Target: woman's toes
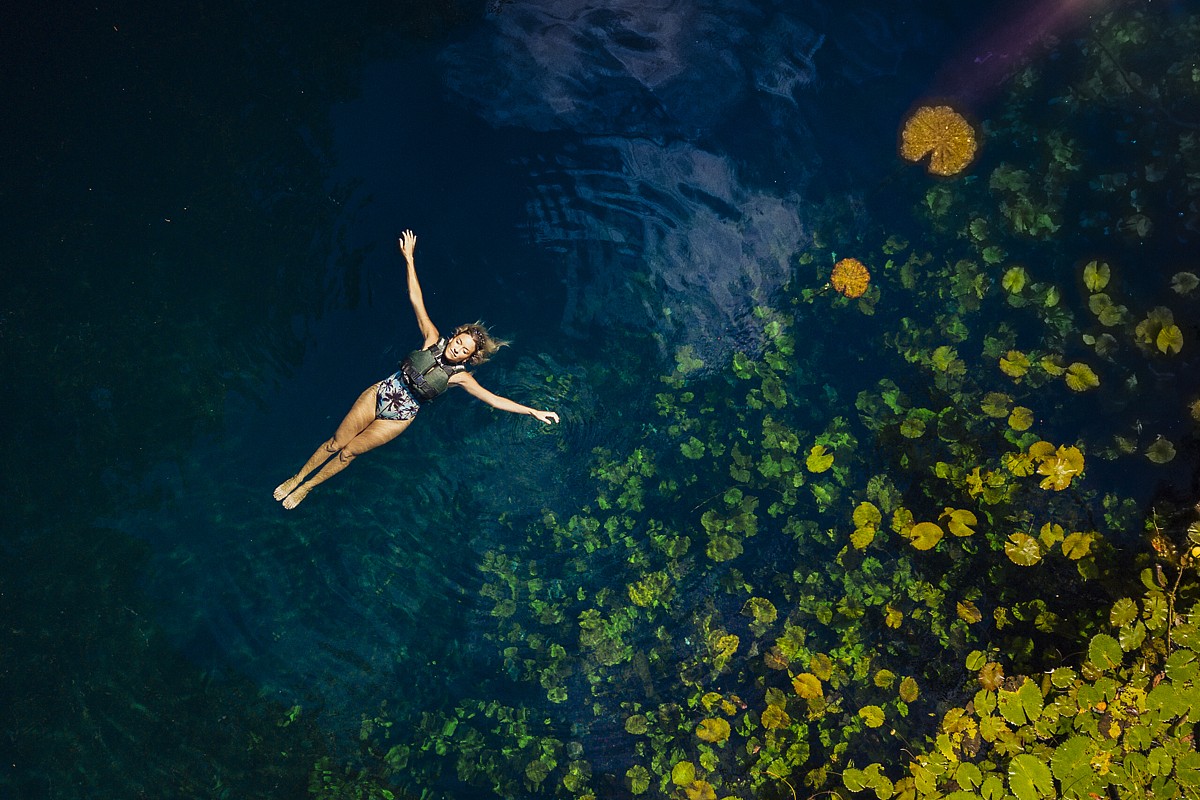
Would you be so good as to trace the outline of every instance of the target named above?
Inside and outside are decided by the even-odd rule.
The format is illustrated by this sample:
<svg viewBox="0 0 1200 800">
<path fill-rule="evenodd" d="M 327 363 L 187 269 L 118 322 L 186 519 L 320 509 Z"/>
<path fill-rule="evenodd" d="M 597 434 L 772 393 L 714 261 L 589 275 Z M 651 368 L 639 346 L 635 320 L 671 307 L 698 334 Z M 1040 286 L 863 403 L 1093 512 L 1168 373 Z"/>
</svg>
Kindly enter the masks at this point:
<svg viewBox="0 0 1200 800">
<path fill-rule="evenodd" d="M 308 489 L 300 489 L 290 493 L 283 501 L 283 507 L 288 510 L 293 509 L 303 501 L 308 493 Z"/>
<path fill-rule="evenodd" d="M 294 488 L 296 483 L 294 478 L 291 478 L 280 484 L 273 492 L 273 496 L 275 500 L 283 500 Z"/>
</svg>

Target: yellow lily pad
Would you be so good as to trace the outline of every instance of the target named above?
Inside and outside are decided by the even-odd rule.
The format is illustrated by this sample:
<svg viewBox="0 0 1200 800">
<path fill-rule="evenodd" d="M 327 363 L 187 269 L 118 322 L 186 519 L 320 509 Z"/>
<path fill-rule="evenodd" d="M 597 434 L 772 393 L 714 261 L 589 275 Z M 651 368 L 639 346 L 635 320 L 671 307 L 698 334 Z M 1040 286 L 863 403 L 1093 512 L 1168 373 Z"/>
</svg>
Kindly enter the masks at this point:
<svg viewBox="0 0 1200 800">
<path fill-rule="evenodd" d="M 1091 545 L 1095 538 L 1095 532 L 1073 532 L 1064 538 L 1061 547 L 1064 556 L 1072 560 L 1079 560 L 1089 554 L 1091 549 Z"/>
<path fill-rule="evenodd" d="M 1004 289 L 1013 294 L 1019 294 L 1027 283 L 1027 273 L 1022 267 L 1016 266 L 1007 270 L 1002 278 L 1001 284 Z"/>
<path fill-rule="evenodd" d="M 685 786 L 691 784 L 695 779 L 695 765 L 688 761 L 682 761 L 677 763 L 672 767 L 671 776 L 672 783 L 678 786 Z"/>
<path fill-rule="evenodd" d="M 1059 354 L 1050 354 L 1042 358 L 1039 363 L 1042 369 L 1048 374 L 1055 377 L 1061 376 L 1065 371 L 1066 368 L 1061 364 L 1062 358 Z"/>
<path fill-rule="evenodd" d="M 868 501 L 864 501 L 857 506 L 852 515 L 853 522 L 857 527 L 874 526 L 878 526 L 882 519 L 881 511 L 872 503 Z"/>
<path fill-rule="evenodd" d="M 1027 373 L 1031 365 L 1029 359 L 1024 353 L 1014 350 L 1010 350 L 1006 355 L 1000 358 L 999 363 L 1000 369 L 1007 375 L 1018 380 Z"/>
<path fill-rule="evenodd" d="M 900 627 L 904 618 L 904 613 L 889 604 L 885 608 L 885 623 L 889 628 L 896 629 Z"/>
<path fill-rule="evenodd" d="M 812 673 L 805 672 L 799 674 L 794 677 L 792 682 L 793 688 L 797 695 L 806 700 L 816 699 L 823 696 L 823 689 L 820 679 Z"/>
<path fill-rule="evenodd" d="M 944 531 L 934 522 L 922 522 L 914 525 L 909 533 L 910 541 L 913 547 L 919 550 L 928 550 L 934 547 L 944 537 Z"/>
<path fill-rule="evenodd" d="M 885 715 L 883 709 L 876 705 L 868 705 L 859 709 L 858 715 L 869 728 L 877 728 L 882 726 L 885 720 Z"/>
<path fill-rule="evenodd" d="M 1082 362 L 1074 362 L 1066 369 L 1065 382 L 1070 389 L 1077 392 L 1082 392 L 1099 386 L 1099 378 L 1089 366 Z"/>
<path fill-rule="evenodd" d="M 1016 564 L 1022 566 L 1031 566 L 1039 562 L 1042 557 L 1041 547 L 1036 539 L 1024 533 L 1019 532 L 1011 534 L 1005 544 L 1005 554 Z"/>
<path fill-rule="evenodd" d="M 788 727 L 791 723 L 790 717 L 783 709 L 776 705 L 768 705 L 761 715 L 761 721 L 765 729 L 775 729 Z"/>
<path fill-rule="evenodd" d="M 877 529 L 874 525 L 857 528 L 851 533 L 850 540 L 853 547 L 858 550 L 863 550 L 872 543 L 875 537 Z"/>
<path fill-rule="evenodd" d="M 978 519 L 972 511 L 965 509 L 955 509 L 946 507 L 940 518 L 946 520 L 949 531 L 956 537 L 965 537 L 975 534 L 974 526 L 978 524 Z"/>
<path fill-rule="evenodd" d="M 1109 266 L 1103 262 L 1093 260 L 1084 267 L 1083 276 L 1084 283 L 1090 292 L 1098 292 L 1104 289 L 1109 283 L 1111 276 L 1111 271 Z"/>
<path fill-rule="evenodd" d="M 969 624 L 975 624 L 982 620 L 982 614 L 974 603 L 965 600 L 956 602 L 956 613 L 959 618 Z"/>
<path fill-rule="evenodd" d="M 1173 323 L 1162 328 L 1159 332 L 1156 338 L 1156 344 L 1158 349 L 1165 354 L 1176 354 L 1180 352 L 1183 344 L 1183 337 L 1180 328 Z"/>
<path fill-rule="evenodd" d="M 1035 468 L 1032 460 L 1026 453 L 1007 452 L 1001 456 L 1001 465 L 1016 477 L 1024 477 L 1033 474 Z"/>
<path fill-rule="evenodd" d="M 730 732 L 730 725 L 726 720 L 719 718 L 708 718 L 701 721 L 698 726 L 696 731 L 698 738 L 704 741 L 712 743 L 719 743 L 724 741 L 729 738 Z"/>
<path fill-rule="evenodd" d="M 1013 410 L 1008 419 L 1008 425 L 1013 429 L 1017 431 L 1024 431 L 1029 429 L 1032 425 L 1034 419 L 1032 410 L 1023 406 L 1017 406 Z"/>
<path fill-rule="evenodd" d="M 1063 541 L 1065 534 L 1065 530 L 1060 524 L 1048 522 L 1041 527 L 1038 538 L 1042 545 L 1047 549 L 1051 547 L 1055 544 Z"/>
<path fill-rule="evenodd" d="M 824 446 L 819 444 L 812 447 L 809 454 L 806 459 L 806 466 L 809 471 L 815 473 L 821 473 L 830 469 L 834 461 L 834 457 L 832 453 L 828 453 Z"/>
</svg>

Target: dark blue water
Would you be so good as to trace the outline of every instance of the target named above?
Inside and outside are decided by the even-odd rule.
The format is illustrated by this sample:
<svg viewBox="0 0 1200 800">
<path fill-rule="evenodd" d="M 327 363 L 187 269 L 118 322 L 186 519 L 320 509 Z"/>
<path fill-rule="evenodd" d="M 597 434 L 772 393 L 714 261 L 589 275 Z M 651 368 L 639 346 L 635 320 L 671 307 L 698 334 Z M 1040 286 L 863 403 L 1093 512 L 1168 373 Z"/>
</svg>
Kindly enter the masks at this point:
<svg viewBox="0 0 1200 800">
<path fill-rule="evenodd" d="M 27 12 L 5 28 L 0 330 L 9 454 L 3 480 L 7 520 L 0 542 L 0 794 L 6 797 L 299 797 L 323 768 L 347 780 L 363 767 L 396 790 L 473 797 L 491 784 L 452 766 L 381 769 L 388 742 L 433 742 L 434 715 L 492 701 L 530 713 L 587 758 L 598 785 L 617 792 L 630 758 L 620 697 L 598 693 L 594 713 L 582 673 L 565 681 L 572 700 L 558 704 L 506 654 L 496 615 L 497 557 L 516 559 L 554 604 L 578 592 L 625 592 L 621 553 L 599 553 L 584 576 L 538 523 L 596 508 L 598 447 L 622 460 L 635 449 L 679 455 L 654 402 L 682 351 L 704 363 L 692 379 L 722 375 L 735 352 L 762 353 L 766 343 L 756 306 L 790 307 L 797 344 L 792 423 L 819 431 L 901 362 L 883 343 L 905 308 L 835 322 L 821 305 L 791 305 L 806 279 L 796 255 L 819 245 L 849 254 L 881 225 L 916 236 L 913 208 L 931 182 L 896 157 L 896 133 L 908 110 L 933 98 L 949 99 L 976 121 L 994 113 L 1022 59 L 1049 58 L 1031 34 L 1087 37 L 1087 13 L 1018 25 L 1035 4 L 863 3 L 502 2 L 328 9 L 322 5 L 82 6 Z M 512 344 L 477 374 L 495 392 L 563 416 L 557 428 L 491 410 L 460 393 L 423 410 L 410 430 L 284 512 L 270 494 L 331 433 L 361 389 L 386 376 L 419 340 L 395 239 L 407 227 L 418 233 L 417 264 L 431 318 L 444 330 L 480 317 Z M 1105 366 L 1104 381 L 1157 380 L 1149 394 L 1047 398 L 1037 409 L 1046 438 L 1137 432 L 1141 449 L 1161 432 L 1181 450 L 1167 472 L 1130 471 L 1125 462 L 1088 462 L 1097 495 L 1118 490 L 1143 505 L 1158 495 L 1186 496 L 1195 461 L 1186 406 L 1197 389 L 1187 345 L 1180 360 L 1145 367 Z M 1063 234 L 1057 253 L 1095 251 L 1128 266 L 1119 279 L 1131 304 L 1154 305 L 1195 239 L 1186 196 L 1150 197 L 1158 238 L 1121 236 L 1114 219 Z M 678 579 L 677 625 L 740 577 L 700 570 Z M 692 485 L 653 513 L 684 529 L 724 486 Z M 854 423 L 865 475 L 897 467 L 888 442 Z M 765 537 L 754 568 L 791 573 L 797 560 L 790 539 Z M 647 696 L 681 700 L 654 667 L 635 662 Z M 1044 264 L 1031 244 L 1027 268 L 1067 287 L 1074 264 Z M 990 143 L 980 156 L 991 169 L 1010 143 Z M 1190 346 L 1195 313 L 1175 308 Z M 1086 309 L 1086 295 L 1072 285 L 1064 302 Z M 738 426 L 732 405 L 719 428 Z"/>
</svg>

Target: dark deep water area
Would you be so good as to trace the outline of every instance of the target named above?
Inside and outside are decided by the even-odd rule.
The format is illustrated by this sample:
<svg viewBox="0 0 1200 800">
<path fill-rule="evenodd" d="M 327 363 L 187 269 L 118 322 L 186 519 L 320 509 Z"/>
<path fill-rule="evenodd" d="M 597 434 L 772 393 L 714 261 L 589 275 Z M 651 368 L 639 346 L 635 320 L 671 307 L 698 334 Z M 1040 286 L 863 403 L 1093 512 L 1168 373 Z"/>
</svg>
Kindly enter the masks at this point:
<svg viewBox="0 0 1200 800">
<path fill-rule="evenodd" d="M 769 680 L 741 684 L 722 664 L 703 678 L 682 629 L 739 617 L 757 636 L 798 601 L 783 579 L 833 556 L 802 541 L 848 521 L 858 501 L 887 495 L 929 517 L 957 503 L 919 497 L 924 479 L 950 460 L 937 448 L 978 434 L 980 460 L 1029 441 L 979 432 L 977 398 L 948 432 L 960 385 L 946 377 L 902 377 L 939 345 L 952 343 L 993 373 L 1012 404 L 1032 406 L 1037 435 L 1055 444 L 1086 443 L 1088 489 L 1072 511 L 1130 555 L 1143 550 L 1140 518 L 1152 505 L 1193 503 L 1196 300 L 1166 290 L 1173 276 L 1196 268 L 1196 177 L 1170 160 L 1177 147 L 1136 150 L 1137 130 L 1193 130 L 1197 107 L 1145 92 L 1072 120 L 1104 141 L 1044 193 L 1047 208 L 1068 178 L 1088 187 L 1054 205 L 1057 236 L 1015 234 L 980 271 L 923 284 L 880 255 L 862 307 L 822 290 L 834 258 L 953 241 L 974 247 L 972 218 L 935 210 L 956 191 L 984 196 L 989 176 L 1064 119 L 1057 76 L 1082 67 L 1051 45 L 1085 40 L 1103 14 L 1140 3 L 1009 3 L 648 0 L 350 3 L 57 3 L 10 12 L 1 32 L 0 361 L 7 446 L 0 545 L 0 798 L 584 796 L 583 762 L 597 798 L 637 794 L 626 717 L 640 708 L 617 687 L 634 686 L 639 704 L 685 706 L 691 686 L 761 701 Z M 270 495 L 335 429 L 351 402 L 420 342 L 395 241 L 405 228 L 417 232 L 416 262 L 430 316 L 443 331 L 480 318 L 512 344 L 476 373 L 487 389 L 562 416 L 555 427 L 493 410 L 457 391 L 421 412 L 411 429 L 285 511 Z M 752 510 L 717 438 L 742 427 L 766 442 L 776 422 L 808 432 L 786 457 L 809 461 L 810 496 L 763 488 L 757 524 L 727 553 L 705 510 Z M 896 154 L 899 131 L 913 108 L 948 102 L 981 130 L 979 159 L 963 179 L 934 179 Z M 1093 258 L 1107 259 L 1129 332 L 1149 309 L 1169 305 L 1184 339 L 1177 356 L 1151 338 L 1107 358 L 1080 271 Z M 999 373 L 996 357 L 1022 348 L 1035 361 L 1054 350 L 1099 372 L 1100 390 L 1082 394 Z M 741 358 L 770 361 L 785 378 L 747 401 Z M 640 548 L 662 533 L 698 537 L 656 571 Z M 669 575 L 670 613 L 649 623 L 638 591 Z M 965 648 L 955 637 L 891 653 L 897 673 L 918 657 Z M 838 453 L 838 487 L 817 489 L 819 447 Z M 939 714 L 960 689 L 948 677 L 914 709 Z M 1025 116 L 1026 142 L 986 138 L 986 126 Z M 770 620 L 745 623 L 751 584 L 774 599 Z M 480 730 L 521 744 L 475 746 L 467 721 L 488 718 Z M 1154 19 L 1193 20 L 1191 4 L 1153 4 Z M 1046 78 L 1013 101 L 1013 86 L 1033 63 Z M 1143 457 L 1159 436 L 1175 446 L 1168 464 Z M 1069 632 L 1044 630 L 1038 646 L 1068 649 Z M 851 488 L 886 473 L 891 492 Z M 1060 572 L 1023 578 L 1046 593 Z M 1018 262 L 1034 290 L 1009 289 Z M 1071 308 L 1072 322 L 1028 311 Z M 784 525 L 789 503 L 811 522 Z M 795 340 L 785 348 L 772 307 Z M 776 783 L 758 796 L 792 796 Z M 770 408 L 772 386 L 790 398 Z M 1091 583 L 1076 606 L 1102 594 Z M 889 405 L 896 424 L 873 421 Z"/>
</svg>

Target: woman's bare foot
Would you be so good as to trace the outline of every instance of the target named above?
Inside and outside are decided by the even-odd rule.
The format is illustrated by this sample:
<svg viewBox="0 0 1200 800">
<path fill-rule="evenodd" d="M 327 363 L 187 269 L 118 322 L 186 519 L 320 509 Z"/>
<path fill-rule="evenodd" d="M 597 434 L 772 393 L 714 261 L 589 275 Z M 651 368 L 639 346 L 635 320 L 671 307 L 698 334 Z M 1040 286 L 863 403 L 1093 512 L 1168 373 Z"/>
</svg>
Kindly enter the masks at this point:
<svg viewBox="0 0 1200 800">
<path fill-rule="evenodd" d="M 290 493 L 286 497 L 283 501 L 283 507 L 288 510 L 293 509 L 302 502 L 310 491 L 309 487 L 304 486 L 295 489 Z"/>
<path fill-rule="evenodd" d="M 282 500 L 290 494 L 299 483 L 299 476 L 293 476 L 279 485 L 274 491 L 273 496 L 277 501 Z"/>
</svg>

